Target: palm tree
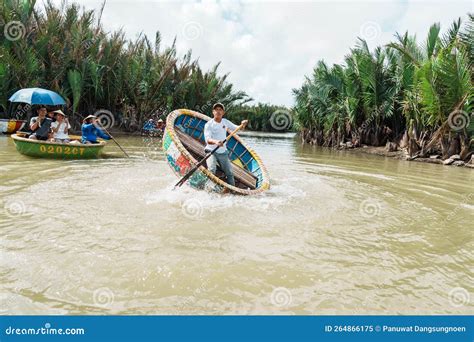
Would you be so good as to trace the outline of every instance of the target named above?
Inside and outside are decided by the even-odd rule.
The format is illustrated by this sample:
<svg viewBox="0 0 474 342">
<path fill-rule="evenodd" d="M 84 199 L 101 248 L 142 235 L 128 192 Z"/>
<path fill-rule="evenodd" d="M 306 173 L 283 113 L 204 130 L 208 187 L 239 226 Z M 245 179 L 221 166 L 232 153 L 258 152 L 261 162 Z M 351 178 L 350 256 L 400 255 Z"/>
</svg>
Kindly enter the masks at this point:
<svg viewBox="0 0 474 342">
<path fill-rule="evenodd" d="M 473 87 L 468 47 L 461 38 L 461 22 L 457 19 L 445 35 L 441 38 L 439 24 L 435 24 L 430 28 L 424 48 L 417 46 L 413 38 L 407 38 L 407 34 L 403 37 L 398 36 L 398 42 L 389 44 L 390 47 L 400 52 L 403 57 L 409 59 L 408 68 L 413 69 L 415 73 L 411 84 L 406 85 L 407 90 L 403 102 L 409 124 L 410 138 L 416 142 L 416 146 L 412 149 L 413 153 L 421 147 L 421 155 L 426 154 L 435 144 L 439 144 L 444 157 L 461 152 L 460 140 L 464 141 L 468 138 L 464 132 L 453 132 L 449 125 L 450 114 L 459 111 L 463 113 L 471 113 L 472 106 Z M 434 138 L 427 144 L 428 138 L 432 136 Z M 436 133 L 431 134 L 435 129 Z"/>
<path fill-rule="evenodd" d="M 396 34 L 395 41 L 384 47 L 378 47 L 370 51 L 365 41 L 361 39 L 345 58 L 344 65 L 327 66 L 323 61 L 318 61 L 311 78 L 307 78 L 300 89 L 293 90 L 296 104 L 294 109 L 297 123 L 302 131 L 304 140 L 323 145 L 336 146 L 348 139 L 356 145 L 360 143 L 383 145 L 388 139 L 395 140 L 403 147 L 407 146 L 410 155 L 417 156 L 439 151 L 446 157 L 460 152 L 463 159 L 469 157 L 474 130 L 472 126 L 456 126 L 456 122 L 465 123 L 469 121 L 474 105 L 473 73 L 474 17 L 471 13 L 463 30 L 461 20 L 456 20 L 442 37 L 439 23 L 432 25 L 424 43 L 419 46 L 414 36 Z"/>
<path fill-rule="evenodd" d="M 6 100 L 12 93 L 20 88 L 35 86 L 44 87 L 57 91 L 67 99 L 70 110 L 80 118 L 79 113 L 89 114 L 100 108 L 107 108 L 114 112 L 118 121 L 126 122 L 126 128 L 138 129 L 141 123 L 152 115 L 164 115 L 176 108 L 203 106 L 218 100 L 225 100 L 229 108 L 237 107 L 251 100 L 244 92 L 234 90 L 232 85 L 227 80 L 227 75 L 218 75 L 218 64 L 209 71 L 203 71 L 190 52 L 178 58 L 175 41 L 171 46 L 165 48 L 161 47 L 161 37 L 158 31 L 153 44 L 145 35 L 129 42 L 122 31 L 106 33 L 101 24 L 102 9 L 98 12 L 82 10 L 79 5 L 63 3 L 58 7 L 50 1 L 46 2 L 43 12 L 37 9 L 35 0 L 5 0 L 0 5 L 0 19 L 3 24 L 15 21 L 21 22 L 25 29 L 22 39 L 8 40 L 1 36 L 0 47 L 0 104 L 6 109 Z"/>
</svg>

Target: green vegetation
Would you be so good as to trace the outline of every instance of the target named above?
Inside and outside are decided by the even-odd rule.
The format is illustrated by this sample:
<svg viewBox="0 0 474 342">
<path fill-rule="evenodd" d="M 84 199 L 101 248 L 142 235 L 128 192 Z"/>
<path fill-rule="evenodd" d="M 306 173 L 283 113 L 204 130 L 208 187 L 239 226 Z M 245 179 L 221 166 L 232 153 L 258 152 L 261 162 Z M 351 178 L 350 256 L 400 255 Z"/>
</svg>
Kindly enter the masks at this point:
<svg viewBox="0 0 474 342">
<path fill-rule="evenodd" d="M 470 146 L 474 141 L 474 120 L 472 113 L 474 106 L 474 15 L 470 14 L 464 26 L 459 19 L 442 35 L 439 24 L 435 24 L 430 28 L 428 36 L 422 44 L 418 44 L 415 37 L 406 33 L 402 35 L 397 34 L 394 42 L 370 52 L 365 40 L 360 40 L 346 57 L 343 65 L 328 66 L 324 61 L 318 62 L 311 77 L 307 78 L 301 88 L 294 90 L 296 120 L 305 142 L 326 146 L 339 146 L 348 142 L 355 147 L 364 144 L 378 146 L 394 141 L 401 147 L 407 147 L 410 154 L 422 156 L 432 153 L 441 153 L 445 157 L 460 153 L 463 160 L 471 154 Z"/>
<path fill-rule="evenodd" d="M 285 107 L 262 103 L 257 104 L 252 106 L 246 105 L 241 106 L 228 114 L 227 118 L 236 123 L 241 122 L 242 120 L 249 119 L 249 124 L 248 129 L 255 131 L 274 132 L 284 132 L 291 131 L 293 127 L 293 113 Z"/>
<path fill-rule="evenodd" d="M 91 114 L 101 107 L 112 111 L 120 122 L 127 122 L 127 128 L 136 129 L 152 115 L 162 118 L 176 108 L 203 109 L 209 114 L 212 103 L 220 101 L 226 105 L 230 114 L 251 100 L 244 92 L 234 90 L 232 85 L 226 81 L 228 75 L 218 76 L 218 64 L 209 71 L 203 71 L 196 60 L 192 60 L 191 51 L 178 58 L 175 44 L 167 48 L 161 47 L 161 38 L 158 31 L 153 44 L 145 35 L 128 42 L 123 31 L 106 33 L 100 22 L 102 12 L 98 16 L 92 11 L 84 11 L 76 4 L 63 4 L 58 8 L 48 1 L 44 11 L 39 11 L 35 0 L 5 0 L 0 3 L 0 27 L 2 34 L 6 29 L 11 36 L 0 34 L 0 105 L 5 112 L 8 98 L 19 88 L 42 87 L 56 91 L 68 100 L 68 109 L 73 113 Z"/>
</svg>

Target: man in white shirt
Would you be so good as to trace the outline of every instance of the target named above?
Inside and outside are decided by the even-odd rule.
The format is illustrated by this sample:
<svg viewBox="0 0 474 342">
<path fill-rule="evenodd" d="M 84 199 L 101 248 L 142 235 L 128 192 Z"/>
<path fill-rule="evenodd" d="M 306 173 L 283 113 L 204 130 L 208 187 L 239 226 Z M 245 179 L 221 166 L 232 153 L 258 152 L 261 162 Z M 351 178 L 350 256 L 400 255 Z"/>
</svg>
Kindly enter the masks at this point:
<svg viewBox="0 0 474 342">
<path fill-rule="evenodd" d="M 41 140 L 47 141 L 50 131 L 52 121 L 47 115 L 47 109 L 43 104 L 37 108 L 37 112 L 38 116 L 31 118 L 30 123 L 30 128 L 32 132 L 28 139 Z"/>
<path fill-rule="evenodd" d="M 214 118 L 206 123 L 204 129 L 204 135 L 206 143 L 205 151 L 208 152 L 212 151 L 217 146 L 219 146 L 215 153 L 206 160 L 209 171 L 215 174 L 218 163 L 225 174 L 228 184 L 235 186 L 235 182 L 231 163 L 226 146 L 223 142 L 226 138 L 226 132 L 229 131 L 229 133 L 238 127 L 230 121 L 223 118 L 226 109 L 222 103 L 215 103 L 212 112 Z M 243 120 L 241 123 L 244 127 L 248 124 L 248 120 Z"/>
<path fill-rule="evenodd" d="M 60 110 L 55 110 L 57 111 L 52 112 L 56 114 L 56 121 L 51 124 L 51 129 L 52 127 L 54 141 L 64 143 L 68 143 L 70 142 L 68 132 L 71 127 L 64 113 Z"/>
</svg>

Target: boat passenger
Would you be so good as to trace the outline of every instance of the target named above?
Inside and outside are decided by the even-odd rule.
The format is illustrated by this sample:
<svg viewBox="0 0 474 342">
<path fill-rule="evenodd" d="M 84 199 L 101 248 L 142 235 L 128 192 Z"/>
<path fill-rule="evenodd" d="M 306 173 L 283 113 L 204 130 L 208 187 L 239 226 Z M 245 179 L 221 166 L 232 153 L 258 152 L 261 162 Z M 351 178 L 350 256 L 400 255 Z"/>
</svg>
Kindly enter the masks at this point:
<svg viewBox="0 0 474 342">
<path fill-rule="evenodd" d="M 81 142 L 84 144 L 96 144 L 100 142 L 96 139 L 99 137 L 105 140 L 111 139 L 109 135 L 105 134 L 97 125 L 97 121 L 98 121 L 97 117 L 93 115 L 88 115 L 84 120 L 81 128 L 82 132 L 82 137 Z"/>
<path fill-rule="evenodd" d="M 160 118 L 157 122 L 157 127 L 155 127 L 159 130 L 163 132 L 165 128 L 165 125 L 163 120 L 161 119 Z"/>
<path fill-rule="evenodd" d="M 54 122 L 56 121 L 55 115 L 55 111 L 51 111 L 47 113 L 47 117 L 51 119 L 53 123 Z"/>
<path fill-rule="evenodd" d="M 223 170 L 226 176 L 227 183 L 233 186 L 235 186 L 234 176 L 231 163 L 226 145 L 223 142 L 226 138 L 227 129 L 234 130 L 238 127 L 230 121 L 223 118 L 226 109 L 222 103 L 215 103 L 212 112 L 214 118 L 206 123 L 204 127 L 204 133 L 206 144 L 205 150 L 207 154 L 212 151 L 217 145 L 219 147 L 216 152 L 209 157 L 206 162 L 209 170 L 215 174 L 216 172 L 217 164 Z M 240 123 L 245 126 L 248 122 L 248 120 L 244 120 Z"/>
<path fill-rule="evenodd" d="M 71 126 L 65 114 L 61 110 L 57 110 L 53 112 L 56 114 L 56 121 L 52 123 L 51 127 L 52 129 L 53 134 L 53 138 L 55 142 L 65 143 L 69 143 L 70 141 L 68 133 L 69 129 L 71 129 Z"/>
<path fill-rule="evenodd" d="M 48 140 L 48 137 L 50 130 L 52 122 L 51 118 L 47 117 L 47 110 L 45 106 L 40 106 L 37 110 L 38 117 L 33 117 L 30 121 L 30 128 L 33 133 L 29 137 L 30 139 L 39 140 L 44 140 L 44 141 Z"/>
<path fill-rule="evenodd" d="M 156 126 L 154 120 L 150 118 L 144 125 L 142 129 L 144 131 L 152 131 L 156 129 Z"/>
</svg>

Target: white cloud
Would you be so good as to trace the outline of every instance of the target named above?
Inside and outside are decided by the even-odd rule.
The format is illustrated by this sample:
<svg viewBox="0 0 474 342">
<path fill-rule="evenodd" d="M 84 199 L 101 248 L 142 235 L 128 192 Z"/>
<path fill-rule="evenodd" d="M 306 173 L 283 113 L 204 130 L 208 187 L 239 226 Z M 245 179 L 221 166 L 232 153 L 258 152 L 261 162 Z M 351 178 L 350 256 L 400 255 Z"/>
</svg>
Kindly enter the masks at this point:
<svg viewBox="0 0 474 342">
<path fill-rule="evenodd" d="M 157 30 L 161 31 L 163 47 L 170 45 L 176 35 L 178 52 L 182 55 L 191 48 L 194 57 L 198 57 L 203 68 L 207 69 L 221 61 L 220 73 L 230 73 L 229 81 L 258 101 L 289 105 L 293 103 L 291 88 L 299 87 L 319 59 L 323 59 L 330 63 L 340 63 L 361 34 L 366 33 L 370 47 L 389 42 L 396 31 L 416 33 L 420 40 L 424 39 L 430 25 L 435 22 L 440 22 L 445 30 L 454 19 L 474 10 L 474 1 L 290 1 L 199 1 L 153 1 L 107 0 L 102 21 L 105 27 L 111 31 L 123 27 L 130 39 L 143 32 L 153 40 Z M 99 8 L 102 0 L 76 1 L 88 8 Z"/>
</svg>

